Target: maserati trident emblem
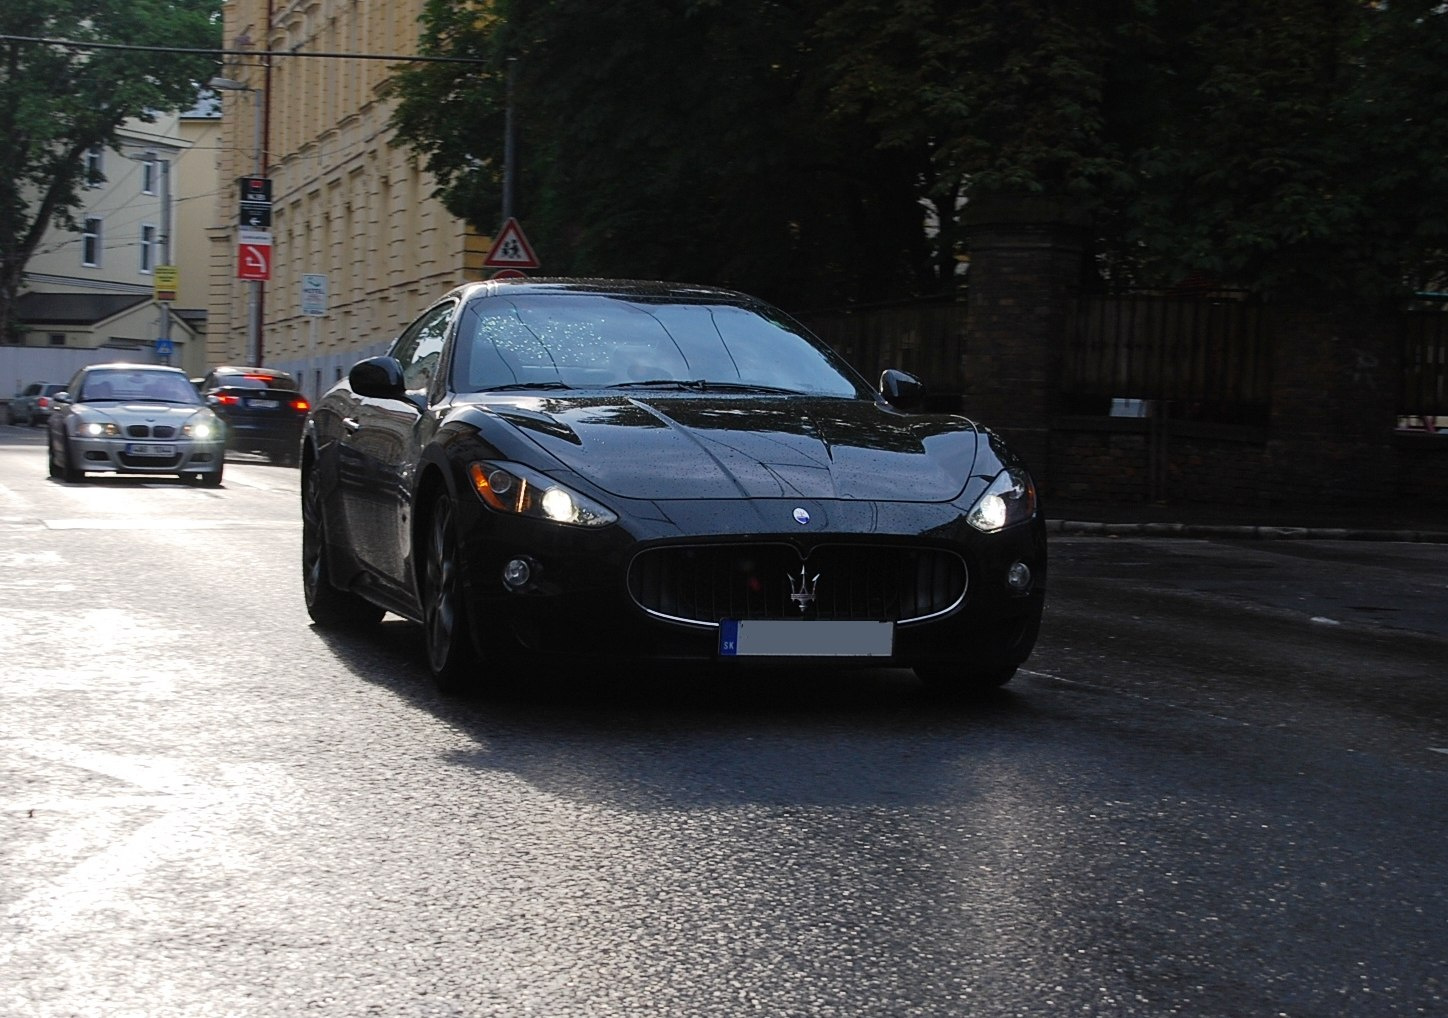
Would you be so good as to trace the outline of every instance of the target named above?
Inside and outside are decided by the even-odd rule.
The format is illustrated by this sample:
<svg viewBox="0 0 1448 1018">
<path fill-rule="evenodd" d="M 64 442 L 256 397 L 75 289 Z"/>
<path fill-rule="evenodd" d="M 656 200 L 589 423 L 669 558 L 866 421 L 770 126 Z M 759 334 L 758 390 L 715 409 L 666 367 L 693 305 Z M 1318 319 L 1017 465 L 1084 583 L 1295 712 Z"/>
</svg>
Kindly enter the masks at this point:
<svg viewBox="0 0 1448 1018">
<path fill-rule="evenodd" d="M 793 511 L 792 515 L 795 521 L 802 526 L 808 525 L 811 518 L 809 512 L 802 507 L 796 507 Z"/>
<path fill-rule="evenodd" d="M 790 599 L 803 614 L 815 603 L 819 574 L 808 576 L 805 568 L 802 564 L 797 583 L 794 577 L 788 576 L 791 589 Z"/>
</svg>

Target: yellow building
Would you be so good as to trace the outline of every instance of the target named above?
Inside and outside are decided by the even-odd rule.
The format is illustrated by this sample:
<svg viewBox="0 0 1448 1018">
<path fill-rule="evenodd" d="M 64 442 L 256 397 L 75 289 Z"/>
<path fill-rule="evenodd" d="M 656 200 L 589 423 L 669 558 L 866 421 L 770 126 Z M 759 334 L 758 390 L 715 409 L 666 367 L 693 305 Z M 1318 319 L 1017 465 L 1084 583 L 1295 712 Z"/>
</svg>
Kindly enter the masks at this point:
<svg viewBox="0 0 1448 1018">
<path fill-rule="evenodd" d="M 387 60 L 301 54 L 415 55 L 421 0 L 230 0 L 224 6 L 224 47 L 250 54 L 230 59 L 218 84 L 225 98 L 216 221 L 211 231 L 208 363 L 258 363 L 293 372 L 314 397 L 358 359 L 381 351 L 435 296 L 466 278 L 477 278 L 488 244 L 431 197 L 435 184 L 407 148 L 393 147 L 387 123 L 392 107 L 379 93 L 395 65 Z M 271 264 L 269 281 L 252 285 L 237 278 L 240 194 L 237 179 L 257 172 L 271 180 Z M 319 306 L 318 276 L 325 290 L 325 312 L 308 315 Z M 304 276 L 310 285 L 310 303 L 303 303 Z"/>
</svg>

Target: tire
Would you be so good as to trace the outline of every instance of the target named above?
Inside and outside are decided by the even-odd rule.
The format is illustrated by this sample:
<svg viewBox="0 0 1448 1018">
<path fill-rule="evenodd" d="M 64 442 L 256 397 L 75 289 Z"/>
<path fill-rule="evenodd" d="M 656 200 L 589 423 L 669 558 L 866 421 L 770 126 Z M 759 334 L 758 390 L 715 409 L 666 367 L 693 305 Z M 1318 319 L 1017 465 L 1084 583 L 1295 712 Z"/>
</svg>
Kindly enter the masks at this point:
<svg viewBox="0 0 1448 1018">
<path fill-rule="evenodd" d="M 463 571 L 456 531 L 455 512 L 451 498 L 444 492 L 437 496 L 425 525 L 426 542 L 422 564 L 421 589 L 425 640 L 429 663 L 437 690 L 446 695 L 455 695 L 470 691 L 476 687 L 476 671 L 462 579 Z"/>
<path fill-rule="evenodd" d="M 52 479 L 61 479 L 64 475 L 62 466 L 57 460 L 56 452 L 53 437 L 53 435 L 48 438 L 47 459 L 49 475 Z"/>
<path fill-rule="evenodd" d="M 85 479 L 84 471 L 74 466 L 72 459 L 68 440 L 62 438 L 61 445 L 60 470 L 59 475 L 65 483 L 83 483 Z"/>
<path fill-rule="evenodd" d="M 383 609 L 356 595 L 339 589 L 332 584 L 327 568 L 325 549 L 327 541 L 325 518 L 319 480 L 314 469 L 304 480 L 302 503 L 302 563 L 304 598 L 309 615 L 315 624 L 323 628 L 362 628 L 374 625 L 382 619 Z"/>
<path fill-rule="evenodd" d="M 932 693 L 948 696 L 974 696 L 984 694 L 1006 685 L 1017 672 L 1017 665 L 1001 666 L 974 669 L 962 664 L 932 664 L 914 666 L 916 675 Z"/>
<path fill-rule="evenodd" d="M 222 485 L 224 466 L 213 472 L 198 472 L 182 474 L 182 478 L 192 483 L 205 487 L 218 487 Z"/>
</svg>

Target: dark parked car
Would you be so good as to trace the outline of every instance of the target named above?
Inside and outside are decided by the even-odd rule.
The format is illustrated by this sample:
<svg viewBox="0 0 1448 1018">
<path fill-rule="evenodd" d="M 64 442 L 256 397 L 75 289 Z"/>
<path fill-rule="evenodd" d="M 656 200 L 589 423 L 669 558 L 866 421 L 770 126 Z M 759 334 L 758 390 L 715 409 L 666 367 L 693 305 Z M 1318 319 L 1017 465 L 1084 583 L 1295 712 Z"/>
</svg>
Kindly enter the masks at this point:
<svg viewBox="0 0 1448 1018">
<path fill-rule="evenodd" d="M 54 396 L 65 389 L 64 383 L 35 382 L 28 385 L 8 402 L 7 409 L 7 422 L 12 425 L 22 423 L 32 426 L 45 423 L 48 419 L 54 405 Z"/>
<path fill-rule="evenodd" d="M 83 367 L 73 377 L 64 392 L 58 394 L 49 422 L 48 455 L 50 476 L 70 482 L 82 481 L 86 472 L 107 472 L 123 474 L 175 474 L 211 487 L 222 484 L 225 448 L 222 424 L 201 399 L 183 371 L 168 366 L 127 363 L 109 363 Z"/>
<path fill-rule="evenodd" d="M 273 461 L 291 465 L 296 463 L 302 429 L 310 404 L 291 375 L 273 368 L 222 366 L 212 370 L 202 379 L 199 388 L 203 396 L 227 425 L 227 447 L 235 451 L 264 453 Z"/>
<path fill-rule="evenodd" d="M 537 669 L 569 658 L 585 666 L 637 657 L 742 667 L 753 664 L 910 666 L 927 682 L 954 689 L 990 688 L 1007 682 L 1034 646 L 1043 609 L 1047 562 L 1045 529 L 1031 477 L 998 437 L 962 415 L 919 412 L 924 390 L 911 375 L 886 370 L 878 392 L 824 344 L 782 313 L 748 296 L 714 288 L 607 281 L 531 280 L 468 284 L 445 294 L 396 339 L 387 355 L 362 360 L 313 408 L 302 445 L 302 560 L 307 607 L 318 626 L 341 627 L 375 624 L 386 609 L 422 625 L 430 667 L 444 691 L 460 690 L 514 662 Z"/>
</svg>

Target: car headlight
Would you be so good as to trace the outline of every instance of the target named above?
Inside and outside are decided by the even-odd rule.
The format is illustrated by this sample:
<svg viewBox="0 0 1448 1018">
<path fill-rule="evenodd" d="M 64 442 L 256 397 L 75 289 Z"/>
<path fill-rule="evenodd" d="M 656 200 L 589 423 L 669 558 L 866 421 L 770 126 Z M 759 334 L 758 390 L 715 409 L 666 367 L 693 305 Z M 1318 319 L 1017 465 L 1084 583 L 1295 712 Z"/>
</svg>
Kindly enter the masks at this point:
<svg viewBox="0 0 1448 1018">
<path fill-rule="evenodd" d="M 1032 479 L 1024 469 L 1008 468 L 996 476 L 968 513 L 966 521 L 982 532 L 993 533 L 1031 518 L 1036 511 L 1036 493 Z"/>
<path fill-rule="evenodd" d="M 120 435 L 120 429 L 114 422 L 91 419 L 80 419 L 75 426 L 75 433 L 82 437 L 115 437 Z"/>
<path fill-rule="evenodd" d="M 540 473 L 516 464 L 480 461 L 470 464 L 468 472 L 473 488 L 488 506 L 502 512 L 577 526 L 596 527 L 612 524 L 618 519 L 613 512 L 597 502 L 564 486 Z"/>
<path fill-rule="evenodd" d="M 182 435 L 198 440 L 206 440 L 220 435 L 220 422 L 213 417 L 208 416 L 202 419 L 194 418 L 182 428 Z"/>
</svg>

